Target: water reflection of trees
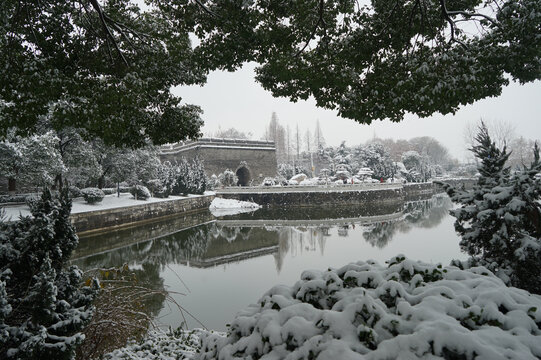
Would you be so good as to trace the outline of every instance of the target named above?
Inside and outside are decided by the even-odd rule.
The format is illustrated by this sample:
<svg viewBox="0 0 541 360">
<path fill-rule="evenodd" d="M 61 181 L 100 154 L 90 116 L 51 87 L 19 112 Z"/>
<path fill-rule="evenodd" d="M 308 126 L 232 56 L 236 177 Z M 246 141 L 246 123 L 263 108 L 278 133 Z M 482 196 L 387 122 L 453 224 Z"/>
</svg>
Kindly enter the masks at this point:
<svg viewBox="0 0 541 360">
<path fill-rule="evenodd" d="M 408 233 L 413 227 L 430 228 L 438 226 L 449 213 L 452 203 L 447 196 L 435 196 L 430 199 L 405 203 L 403 211 L 404 217 L 393 221 L 384 221 L 376 223 L 366 227 L 366 229 L 363 233 L 365 240 L 373 246 L 380 248 L 385 247 L 394 237 L 398 233 Z"/>
<path fill-rule="evenodd" d="M 329 235 L 329 231 L 330 227 L 326 226 L 300 227 L 291 227 L 276 227 L 271 230 L 275 231 L 278 235 L 278 240 L 279 244 L 278 251 L 274 255 L 276 269 L 278 273 L 281 271 L 287 254 L 289 254 L 294 257 L 301 256 L 305 253 L 320 250 L 321 255 L 324 254 L 326 239 Z"/>
<path fill-rule="evenodd" d="M 309 217 L 305 225 L 301 219 L 298 226 L 269 225 L 253 226 L 230 226 L 214 222 L 190 228 L 159 238 L 122 247 L 111 251 L 107 251 L 73 261 L 83 268 L 121 266 L 126 262 L 151 267 L 157 274 L 170 264 L 189 264 L 190 266 L 207 267 L 257 256 L 273 254 L 277 271 L 281 271 L 286 255 L 296 257 L 308 252 L 319 251 L 323 256 L 327 237 L 336 229 L 336 235 L 346 238 L 357 225 L 363 229 L 363 235 L 367 242 L 376 247 L 381 248 L 385 246 L 399 233 L 406 233 L 414 227 L 432 228 L 439 225 L 447 215 L 452 203 L 447 197 L 437 196 L 429 200 L 409 202 L 404 205 L 402 211 L 403 216 L 395 220 L 381 221 L 368 225 L 360 217 L 357 223 L 355 218 L 341 219 L 334 221 L 322 220 L 322 224 L 314 223 L 311 213 L 307 214 L 304 209 L 296 210 L 301 217 Z"/>
</svg>

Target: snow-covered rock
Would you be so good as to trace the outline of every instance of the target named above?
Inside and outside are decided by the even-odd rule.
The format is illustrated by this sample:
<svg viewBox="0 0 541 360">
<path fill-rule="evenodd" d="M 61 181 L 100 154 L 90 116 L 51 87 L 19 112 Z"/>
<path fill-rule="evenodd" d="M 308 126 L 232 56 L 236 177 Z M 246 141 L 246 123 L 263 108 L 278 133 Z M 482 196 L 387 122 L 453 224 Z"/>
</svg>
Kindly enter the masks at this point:
<svg viewBox="0 0 541 360">
<path fill-rule="evenodd" d="M 300 183 L 306 179 L 307 179 L 307 175 L 301 173 L 296 175 L 295 174 L 292 178 L 291 176 L 290 182 L 294 181 L 298 183 Z"/>
<path fill-rule="evenodd" d="M 211 213 L 215 216 L 222 216 L 240 214 L 238 213 L 252 212 L 260 208 L 261 206 L 255 203 L 251 202 L 241 201 L 232 199 L 228 199 L 220 198 L 216 197 L 211 203 L 209 207 Z"/>
<path fill-rule="evenodd" d="M 452 266 L 446 267 L 416 262 L 397 255 L 385 267 L 371 261 L 352 263 L 341 268 L 324 271 L 305 271 L 294 286 L 277 286 L 268 291 L 257 303 L 238 313 L 231 325 L 227 336 L 203 333 L 200 352 L 194 357 L 199 360 L 216 359 L 354 359 L 484 359 L 489 360 L 509 359 L 532 360 L 541 358 L 541 297 L 516 288 L 506 287 L 502 281 L 483 267 L 462 270 Z"/>
<path fill-rule="evenodd" d="M 298 184 L 300 185 L 309 186 L 318 185 L 318 178 L 307 178 L 305 179 Z"/>
</svg>

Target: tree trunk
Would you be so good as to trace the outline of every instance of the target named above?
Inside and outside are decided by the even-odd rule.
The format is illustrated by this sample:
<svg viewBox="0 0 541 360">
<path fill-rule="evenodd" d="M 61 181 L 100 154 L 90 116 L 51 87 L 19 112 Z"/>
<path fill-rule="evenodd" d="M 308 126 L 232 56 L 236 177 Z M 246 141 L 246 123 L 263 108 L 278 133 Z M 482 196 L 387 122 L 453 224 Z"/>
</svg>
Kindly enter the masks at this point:
<svg viewBox="0 0 541 360">
<path fill-rule="evenodd" d="M 11 193 L 16 193 L 16 179 L 14 178 L 9 178 L 8 181 L 8 192 Z"/>
<path fill-rule="evenodd" d="M 103 188 L 105 181 L 105 175 L 102 175 L 98 180 L 98 188 L 101 189 Z"/>
<path fill-rule="evenodd" d="M 57 174 L 54 181 L 54 186 L 58 191 L 62 191 L 63 187 L 63 179 L 62 174 Z"/>
</svg>

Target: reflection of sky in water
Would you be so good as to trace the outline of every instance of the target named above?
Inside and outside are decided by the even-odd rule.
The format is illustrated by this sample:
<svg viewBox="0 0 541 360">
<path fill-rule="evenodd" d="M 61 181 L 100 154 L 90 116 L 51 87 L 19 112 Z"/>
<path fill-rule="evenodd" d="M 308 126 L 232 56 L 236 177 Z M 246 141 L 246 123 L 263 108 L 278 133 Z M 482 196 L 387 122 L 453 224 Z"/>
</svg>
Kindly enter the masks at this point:
<svg viewBox="0 0 541 360">
<path fill-rule="evenodd" d="M 168 290 L 185 293 L 186 289 L 178 277 L 188 286 L 191 292 L 186 296 L 174 295 L 175 299 L 209 328 L 225 331 L 225 324 L 233 319 L 234 314 L 250 303 L 256 302 L 263 293 L 276 284 L 292 284 L 298 280 L 303 270 L 310 269 L 324 270 L 329 267 L 339 267 L 354 261 L 372 259 L 382 263 L 399 253 L 418 260 L 448 264 L 451 259 L 466 257 L 459 251 L 458 238 L 453 229 L 453 218 L 447 214 L 451 205 L 447 198 L 436 198 L 432 200 L 406 204 L 403 216 L 395 216 L 393 220 L 363 224 L 341 220 L 336 223 L 328 222 L 320 226 L 310 221 L 301 222 L 295 226 L 283 226 L 271 221 L 264 227 L 229 227 L 218 224 L 211 224 L 181 232 L 176 235 L 111 251 L 105 254 L 87 257 L 83 263 L 76 262 L 82 267 L 97 266 L 118 266 L 119 259 L 137 266 L 144 262 L 156 262 L 161 264 L 159 274 Z M 169 325 L 178 326 L 182 320 L 178 311 L 165 307 L 160 314 L 161 321 Z M 188 321 L 190 327 L 198 326 L 194 321 Z M 295 219 L 294 215 L 288 214 L 288 219 Z M 305 214 L 298 218 L 311 218 Z"/>
</svg>

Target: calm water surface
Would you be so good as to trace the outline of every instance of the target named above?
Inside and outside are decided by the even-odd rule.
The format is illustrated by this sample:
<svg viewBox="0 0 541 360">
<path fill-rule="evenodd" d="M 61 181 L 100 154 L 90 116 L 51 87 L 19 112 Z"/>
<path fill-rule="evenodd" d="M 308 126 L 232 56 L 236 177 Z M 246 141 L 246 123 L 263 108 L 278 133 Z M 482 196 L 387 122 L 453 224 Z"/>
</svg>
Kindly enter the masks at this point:
<svg viewBox="0 0 541 360">
<path fill-rule="evenodd" d="M 173 296 L 179 303 L 209 329 L 224 330 L 236 312 L 256 301 L 272 286 L 278 284 L 292 285 L 299 279 L 303 270 L 339 267 L 354 261 L 372 259 L 382 263 L 399 253 L 418 260 L 448 264 L 451 259 L 465 259 L 458 246 L 459 239 L 453 228 L 454 218 L 447 214 L 452 205 L 447 196 L 436 196 L 430 199 L 373 208 L 353 207 L 261 209 L 253 213 L 224 217 L 216 219 L 209 212 L 92 237 L 82 238 L 73 262 L 83 269 L 118 266 L 126 263 L 152 286 L 186 294 Z M 165 303 L 153 305 L 154 313 L 162 323 L 176 327 L 184 320 L 179 311 Z M 190 328 L 200 326 L 184 312 Z"/>
</svg>

